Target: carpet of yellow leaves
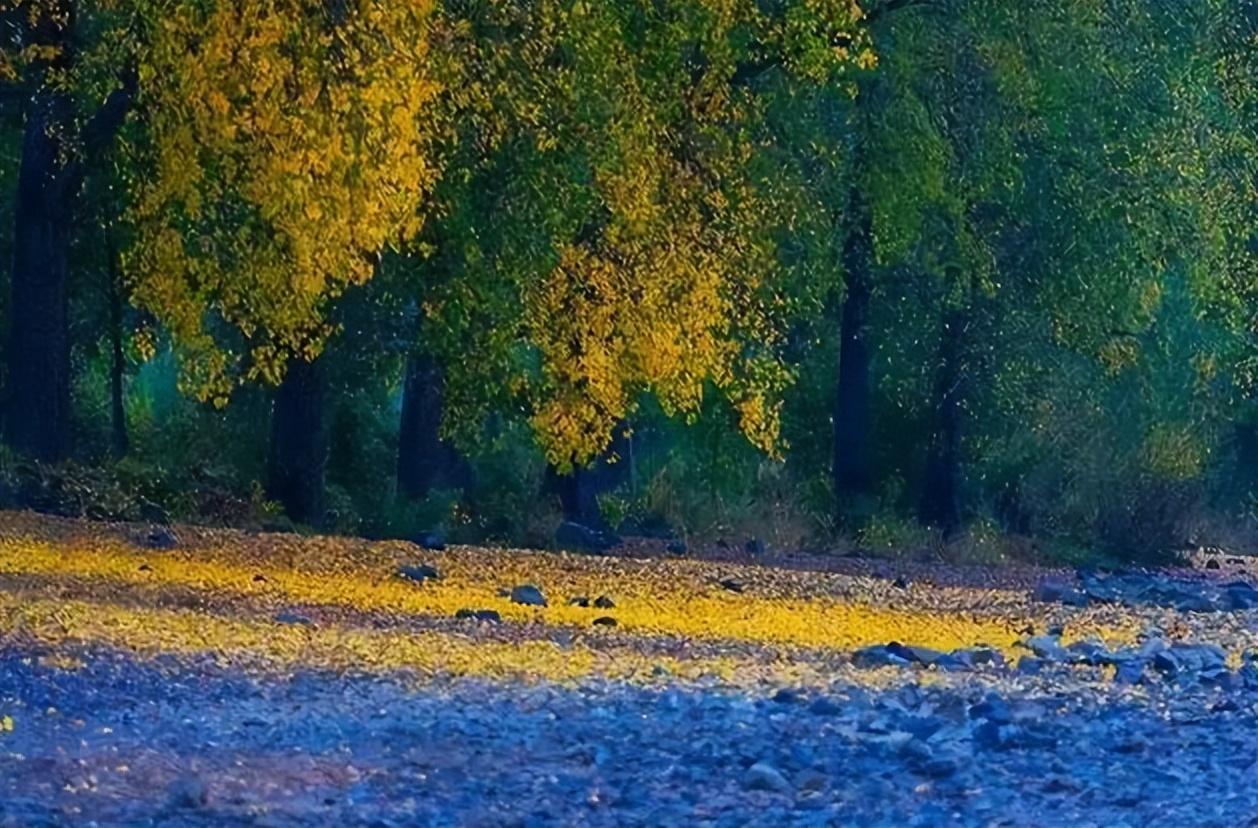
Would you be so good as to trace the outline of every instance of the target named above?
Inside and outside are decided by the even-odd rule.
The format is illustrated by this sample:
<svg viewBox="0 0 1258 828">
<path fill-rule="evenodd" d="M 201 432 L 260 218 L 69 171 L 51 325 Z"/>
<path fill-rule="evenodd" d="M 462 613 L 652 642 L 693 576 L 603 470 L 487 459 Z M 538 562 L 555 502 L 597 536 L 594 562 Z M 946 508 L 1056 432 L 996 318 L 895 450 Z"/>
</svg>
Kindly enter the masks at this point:
<svg viewBox="0 0 1258 828">
<path fill-rule="evenodd" d="M 401 543 L 180 528 L 178 548 L 162 552 L 134 543 L 137 529 L 0 513 L 0 636 L 24 635 L 48 644 L 100 644 L 145 653 L 208 654 L 235 662 L 292 669 L 301 665 L 347 670 L 410 670 L 422 675 L 473 675 L 575 680 L 588 676 L 635 680 L 660 675 L 756 679 L 766 670 L 810 684 L 823 680 L 836 655 L 867 645 L 894 641 L 944 650 L 986 644 L 1017 657 L 1016 643 L 1026 628 L 1065 622 L 1068 639 L 1098 637 L 1113 643 L 1131 642 L 1150 619 L 1117 610 L 1081 611 L 1029 603 L 1025 592 L 914 586 L 896 591 L 876 579 L 685 560 L 638 560 L 466 547 L 434 552 Z M 331 610 L 335 621 L 306 625 L 280 624 L 273 612 L 291 607 Z M 171 609 L 133 596 L 160 595 L 162 590 L 182 590 L 204 598 L 195 609 Z M 504 592 L 525 582 L 539 586 L 550 600 L 545 608 L 513 604 Z M 503 624 L 438 624 L 464 608 L 497 610 Z M 419 584 L 396 577 L 399 564 L 433 564 L 442 577 Z M 647 645 L 662 638 L 703 645 L 678 657 Z M 41 592 L 40 583 L 71 580 L 79 589 L 73 599 Z M 611 596 L 612 609 L 572 606 L 570 597 Z M 614 616 L 616 628 L 590 628 L 594 617 Z M 740 593 L 721 585 L 733 578 L 744 588 Z M 381 617 L 407 623 L 373 624 Z"/>
</svg>

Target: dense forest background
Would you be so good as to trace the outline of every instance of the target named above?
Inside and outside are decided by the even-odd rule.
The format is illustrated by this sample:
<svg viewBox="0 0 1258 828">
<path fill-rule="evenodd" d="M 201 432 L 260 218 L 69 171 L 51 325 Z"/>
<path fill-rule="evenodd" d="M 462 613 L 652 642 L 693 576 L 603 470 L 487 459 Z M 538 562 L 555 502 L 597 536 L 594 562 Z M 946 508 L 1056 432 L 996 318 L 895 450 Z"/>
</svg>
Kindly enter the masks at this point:
<svg viewBox="0 0 1258 828">
<path fill-rule="evenodd" d="M 609 532 L 738 544 L 999 559 L 1154 559 L 1192 544 L 1250 544 L 1258 455 L 1254 375 L 1258 313 L 1258 5 L 1248 0 L 1062 0 L 1021 4 L 1004 0 L 445 0 L 31 0 L 1 3 L 0 154 L 4 436 L 0 502 L 107 518 L 165 519 L 548 545 L 565 518 L 569 541 L 598 545 Z"/>
</svg>

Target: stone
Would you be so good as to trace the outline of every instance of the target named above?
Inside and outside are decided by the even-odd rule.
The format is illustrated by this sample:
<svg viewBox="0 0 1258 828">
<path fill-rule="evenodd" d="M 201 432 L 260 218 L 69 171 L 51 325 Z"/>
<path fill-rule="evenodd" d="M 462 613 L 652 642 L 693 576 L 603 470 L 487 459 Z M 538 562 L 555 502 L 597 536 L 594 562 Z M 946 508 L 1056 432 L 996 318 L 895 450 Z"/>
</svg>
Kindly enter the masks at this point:
<svg viewBox="0 0 1258 828">
<path fill-rule="evenodd" d="M 891 582 L 894 588 L 903 590 L 908 588 L 909 583 L 903 576 L 898 576 Z"/>
<path fill-rule="evenodd" d="M 533 606 L 539 606 L 544 607 L 548 605 L 547 601 L 542 592 L 538 587 L 530 584 L 515 586 L 510 592 L 510 600 L 514 603 Z"/>
<path fill-rule="evenodd" d="M 1032 594 L 1033 600 L 1048 603 L 1061 603 L 1072 606 L 1087 606 L 1089 599 L 1087 594 L 1067 584 L 1055 581 L 1045 581 L 1038 585 Z"/>
<path fill-rule="evenodd" d="M 743 785 L 745 789 L 755 791 L 767 791 L 788 795 L 792 795 L 796 792 L 794 787 L 779 770 L 769 763 L 764 761 L 759 761 L 752 765 L 746 772 L 743 779 Z"/>
<path fill-rule="evenodd" d="M 744 585 L 739 581 L 732 579 L 724 579 L 719 582 L 720 586 L 729 591 L 740 593 L 744 592 Z"/>
<path fill-rule="evenodd" d="M 147 523 L 166 526 L 171 522 L 168 513 L 162 508 L 156 504 L 146 500 L 140 503 L 139 510 L 139 516 L 141 520 Z"/>
<path fill-rule="evenodd" d="M 167 807 L 171 809 L 193 809 L 206 807 L 208 801 L 208 794 L 205 784 L 197 775 L 184 775 L 175 779 L 167 788 Z"/>
<path fill-rule="evenodd" d="M 1033 656 L 1024 656 L 1019 659 L 1016 669 L 1019 674 L 1028 676 L 1039 675 L 1042 671 L 1045 662 L 1043 659 Z"/>
<path fill-rule="evenodd" d="M 395 575 L 399 578 L 421 584 L 428 580 L 436 580 L 440 577 L 438 572 L 434 567 L 424 564 L 419 565 L 405 565 L 398 568 Z"/>
<path fill-rule="evenodd" d="M 1097 665 L 1109 663 L 1110 653 L 1104 645 L 1094 641 L 1083 640 L 1074 642 L 1065 649 L 1074 656 L 1076 662 L 1091 665 Z"/>
<path fill-rule="evenodd" d="M 621 544 L 621 538 L 613 533 L 604 531 L 571 521 L 565 521 L 560 524 L 555 533 L 555 545 L 561 548 L 585 552 L 602 553 Z"/>
<path fill-rule="evenodd" d="M 844 708 L 833 700 L 825 696 L 819 696 L 812 701 L 808 708 L 811 713 L 824 716 L 834 716 L 839 715 L 844 712 Z"/>
<path fill-rule="evenodd" d="M 982 701 L 972 705 L 969 709 L 968 714 L 971 719 L 982 719 L 1000 724 L 1005 724 L 1013 721 L 1013 716 L 1008 704 L 998 695 L 990 693 Z"/>
<path fill-rule="evenodd" d="M 852 662 L 854 666 L 863 669 L 868 669 L 886 666 L 906 666 L 913 662 L 895 653 L 886 646 L 880 645 L 875 645 L 860 649 L 852 655 Z"/>
<path fill-rule="evenodd" d="M 1029 638 L 1024 644 L 1038 657 L 1051 662 L 1063 662 L 1071 660 L 1071 654 L 1061 645 L 1057 635 L 1043 635 Z"/>
<path fill-rule="evenodd" d="M 1145 667 L 1145 661 L 1134 659 L 1130 659 L 1117 663 L 1114 678 L 1115 683 L 1126 685 L 1131 685 L 1138 684 L 1142 681 Z"/>
<path fill-rule="evenodd" d="M 597 626 L 615 627 L 618 623 L 616 619 L 610 616 L 601 616 L 594 619 L 592 623 Z"/>
<path fill-rule="evenodd" d="M 796 775 L 794 782 L 795 788 L 801 792 L 806 793 L 813 793 L 825 790 L 829 783 L 829 777 L 825 774 L 813 768 L 807 768 Z"/>
<path fill-rule="evenodd" d="M 285 610 L 277 613 L 274 617 L 275 621 L 282 624 L 289 625 L 309 626 L 313 623 L 310 618 L 292 611 Z"/>
<path fill-rule="evenodd" d="M 574 596 L 568 600 L 568 605 L 586 608 L 590 607 L 590 601 L 588 597 L 584 596 Z"/>
<path fill-rule="evenodd" d="M 464 608 L 456 611 L 455 618 L 461 620 L 472 620 L 490 622 L 499 622 L 501 619 L 500 613 L 491 609 L 478 609 Z"/>
<path fill-rule="evenodd" d="M 606 609 L 614 608 L 616 606 L 613 600 L 609 597 L 605 595 L 601 595 L 593 601 L 593 605 L 595 608 Z"/>
<path fill-rule="evenodd" d="M 166 526 L 157 525 L 149 528 L 142 537 L 140 542 L 145 548 L 157 550 L 169 550 L 178 546 L 178 538 L 170 528 Z"/>
<path fill-rule="evenodd" d="M 781 704 L 796 704 L 802 700 L 801 696 L 798 691 L 788 688 L 781 688 L 773 696 L 771 700 L 776 703 Z"/>
</svg>

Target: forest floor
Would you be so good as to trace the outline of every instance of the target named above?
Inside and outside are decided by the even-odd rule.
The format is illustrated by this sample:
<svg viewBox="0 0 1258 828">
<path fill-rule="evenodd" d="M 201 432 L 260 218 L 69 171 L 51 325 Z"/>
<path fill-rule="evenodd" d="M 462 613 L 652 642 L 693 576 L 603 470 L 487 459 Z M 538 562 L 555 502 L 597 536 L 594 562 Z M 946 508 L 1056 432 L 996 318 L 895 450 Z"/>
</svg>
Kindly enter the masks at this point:
<svg viewBox="0 0 1258 828">
<path fill-rule="evenodd" d="M 833 565 L 577 555 L 466 547 L 433 550 L 399 542 L 80 522 L 0 512 L 0 826 L 742 826 L 1168 826 L 1258 827 L 1258 558 L 1219 556 L 1190 569 L 1099 574 L 1024 568 L 988 570 L 849 562 Z"/>
</svg>

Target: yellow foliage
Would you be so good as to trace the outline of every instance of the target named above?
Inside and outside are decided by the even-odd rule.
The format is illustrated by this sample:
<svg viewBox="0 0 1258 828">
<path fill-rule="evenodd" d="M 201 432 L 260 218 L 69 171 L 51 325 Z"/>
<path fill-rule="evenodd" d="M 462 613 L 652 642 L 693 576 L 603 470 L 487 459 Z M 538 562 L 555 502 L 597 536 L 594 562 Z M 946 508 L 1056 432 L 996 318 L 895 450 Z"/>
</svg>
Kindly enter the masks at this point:
<svg viewBox="0 0 1258 828">
<path fill-rule="evenodd" d="M 379 252 L 414 236 L 421 226 L 426 199 L 439 177 L 433 142 L 443 126 L 434 106 L 441 86 L 433 78 L 429 45 L 432 10 L 429 0 L 352 0 L 333 21 L 323 0 L 178 4 L 156 21 L 139 67 L 144 130 L 128 148 L 136 174 L 128 219 L 136 232 L 123 264 L 136 302 L 162 321 L 186 357 L 184 386 L 202 399 L 222 398 L 230 389 L 243 356 L 218 346 L 206 314 L 218 315 L 248 340 L 247 378 L 278 382 L 289 355 L 315 356 L 329 332 L 324 305 L 350 285 L 370 279 Z"/>
</svg>

